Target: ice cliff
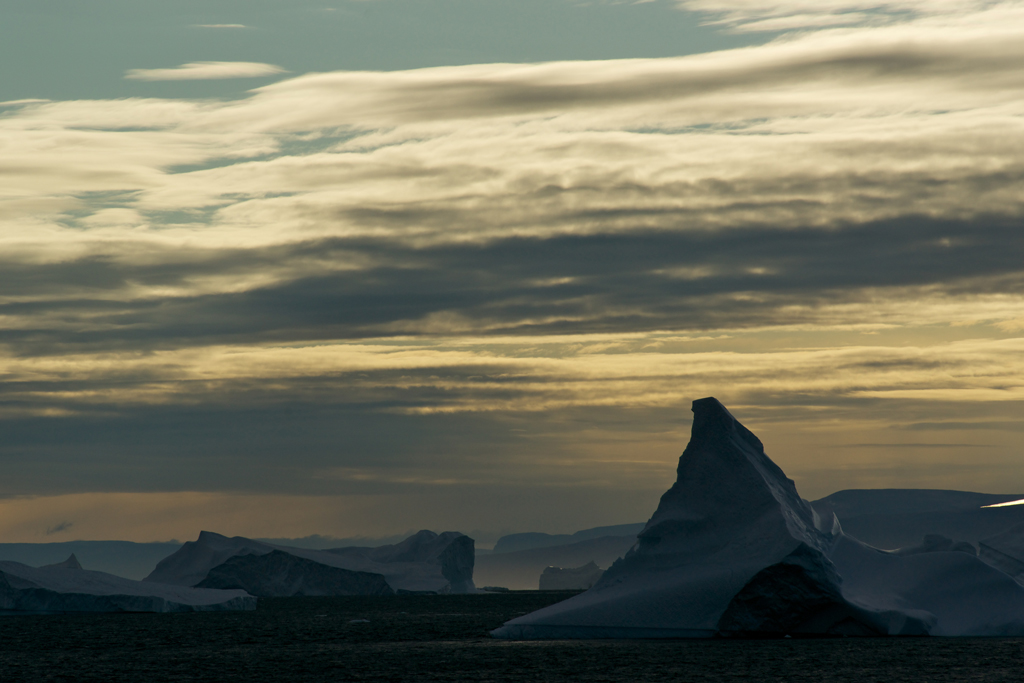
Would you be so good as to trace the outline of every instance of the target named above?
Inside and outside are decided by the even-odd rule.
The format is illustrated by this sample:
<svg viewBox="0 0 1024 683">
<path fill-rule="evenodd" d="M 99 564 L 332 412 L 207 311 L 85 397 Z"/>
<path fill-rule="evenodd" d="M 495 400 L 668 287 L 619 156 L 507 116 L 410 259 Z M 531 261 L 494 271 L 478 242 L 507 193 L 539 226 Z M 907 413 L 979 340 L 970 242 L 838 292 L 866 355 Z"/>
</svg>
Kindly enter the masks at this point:
<svg viewBox="0 0 1024 683">
<path fill-rule="evenodd" d="M 392 590 L 400 592 L 468 593 L 476 590 L 472 580 L 474 561 L 474 539 L 457 532 L 436 533 L 423 530 L 397 544 L 373 548 L 353 547 L 324 550 L 314 550 L 275 545 L 240 537 L 230 538 L 204 530 L 196 541 L 186 543 L 176 552 L 162 561 L 144 581 L 183 586 L 196 586 L 212 575 L 219 581 L 233 581 L 239 585 L 262 591 L 261 595 L 285 596 L 299 594 L 289 591 L 301 585 L 303 590 L 326 591 L 330 585 L 340 592 L 319 594 L 381 594 L 380 582 L 366 577 L 342 579 L 342 574 L 329 572 L 331 568 L 357 573 L 377 575 Z M 276 552 L 296 559 L 288 560 L 279 556 L 262 562 L 237 562 L 223 566 L 235 557 L 268 555 Z M 259 566 L 274 572 L 277 578 L 268 582 L 240 584 L 240 580 L 255 581 L 255 568 Z M 302 572 L 310 573 L 309 584 L 299 577 Z"/>
<path fill-rule="evenodd" d="M 492 634 L 500 638 L 621 638 L 815 635 L 1024 635 L 1024 589 L 1008 576 L 951 543 L 931 542 L 910 553 L 891 553 L 872 548 L 844 534 L 834 514 L 822 519 L 798 494 L 794 483 L 768 458 L 760 441 L 712 397 L 694 401 L 692 437 L 679 461 L 676 482 L 666 493 L 632 549 L 609 569 L 591 590 L 567 600 L 508 622 Z"/>
<path fill-rule="evenodd" d="M 256 598 L 240 590 L 216 590 L 154 584 L 126 579 L 102 572 L 83 570 L 73 555 L 68 561 L 55 565 L 36 568 L 16 562 L 0 561 L 0 611 L 40 613 L 87 612 L 166 612 L 240 610 L 253 610 L 256 606 Z"/>
</svg>

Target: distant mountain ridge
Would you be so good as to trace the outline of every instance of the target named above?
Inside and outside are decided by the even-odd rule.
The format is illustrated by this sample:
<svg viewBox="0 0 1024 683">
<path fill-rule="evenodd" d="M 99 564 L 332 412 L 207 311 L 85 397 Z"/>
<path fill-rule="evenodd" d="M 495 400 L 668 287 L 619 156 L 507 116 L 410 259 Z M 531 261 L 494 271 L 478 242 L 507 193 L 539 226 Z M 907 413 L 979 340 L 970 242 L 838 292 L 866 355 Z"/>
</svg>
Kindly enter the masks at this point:
<svg viewBox="0 0 1024 683">
<path fill-rule="evenodd" d="M 182 544 L 175 541 L 168 542 L 138 543 L 127 541 L 69 541 L 54 543 L 0 543 L 0 561 L 12 561 L 35 567 L 60 563 L 73 554 L 85 569 L 99 571 L 134 580 L 140 580 L 151 572 L 159 562 L 179 549 Z"/>
</svg>

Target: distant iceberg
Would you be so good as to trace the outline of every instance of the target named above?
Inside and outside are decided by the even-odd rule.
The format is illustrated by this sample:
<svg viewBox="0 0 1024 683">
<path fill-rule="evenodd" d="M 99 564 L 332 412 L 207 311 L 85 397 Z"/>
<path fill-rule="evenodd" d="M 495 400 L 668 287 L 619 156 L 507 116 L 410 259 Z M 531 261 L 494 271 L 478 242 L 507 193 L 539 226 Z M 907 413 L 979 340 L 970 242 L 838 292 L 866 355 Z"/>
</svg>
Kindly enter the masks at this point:
<svg viewBox="0 0 1024 683">
<path fill-rule="evenodd" d="M 712 397 L 694 401 L 692 437 L 679 462 L 677 481 L 663 496 L 656 512 L 639 535 L 637 545 L 611 567 L 590 591 L 508 622 L 491 635 L 511 639 L 574 638 L 628 638 L 813 635 L 854 636 L 885 635 L 934 635 L 955 636 L 1024 635 L 1024 587 L 955 543 L 934 538 L 907 553 L 881 551 L 844 534 L 836 516 L 821 517 L 797 492 L 794 484 L 765 454 L 761 442 Z"/>
<path fill-rule="evenodd" d="M 543 571 L 539 579 L 539 590 L 585 590 L 590 588 L 599 580 L 604 572 L 592 561 L 580 567 L 568 568 L 549 566 Z"/>
<path fill-rule="evenodd" d="M 351 547 L 326 550 L 315 550 L 275 545 L 241 537 L 228 537 L 208 531 L 202 531 L 197 541 L 185 543 L 178 551 L 161 561 L 144 582 L 184 586 L 232 585 L 252 590 L 263 596 L 380 594 L 387 588 L 396 592 L 455 593 L 473 593 L 474 540 L 458 532 L 434 533 L 425 529 L 397 544 L 373 548 Z M 232 558 L 251 556 L 262 557 L 277 553 L 266 560 L 237 560 Z M 259 576 L 261 571 L 269 572 L 278 578 L 265 580 Z M 353 576 L 366 573 L 379 578 Z"/>
<path fill-rule="evenodd" d="M 64 563 L 36 568 L 16 562 L 0 561 L 0 611 L 30 613 L 99 612 L 173 612 L 239 610 L 255 610 L 256 598 L 241 590 L 217 590 L 164 585 L 140 582 L 101 572 L 82 569 L 73 554 Z"/>
<path fill-rule="evenodd" d="M 197 584 L 197 588 L 240 589 L 259 597 L 321 596 L 368 595 L 394 595 L 393 591 L 382 575 L 368 572 L 353 571 L 330 566 L 295 556 L 279 550 L 275 550 L 263 555 L 236 555 L 209 571 L 205 579 Z"/>
</svg>

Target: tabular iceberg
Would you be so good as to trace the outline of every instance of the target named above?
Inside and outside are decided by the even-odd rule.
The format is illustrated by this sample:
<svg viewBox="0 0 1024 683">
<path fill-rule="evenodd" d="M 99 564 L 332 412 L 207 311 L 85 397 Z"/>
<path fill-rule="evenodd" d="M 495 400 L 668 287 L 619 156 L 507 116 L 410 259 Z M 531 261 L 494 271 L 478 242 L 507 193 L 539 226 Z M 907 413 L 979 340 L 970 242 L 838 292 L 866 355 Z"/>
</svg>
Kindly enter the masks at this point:
<svg viewBox="0 0 1024 683">
<path fill-rule="evenodd" d="M 264 556 L 276 551 L 309 562 L 302 567 L 324 579 L 330 568 L 377 575 L 394 591 L 449 593 L 468 593 L 476 591 L 472 578 L 474 562 L 474 539 L 457 532 L 434 533 L 425 529 L 398 544 L 371 548 L 354 547 L 325 550 L 314 550 L 270 544 L 241 537 L 228 537 L 203 530 L 197 541 L 185 543 L 178 551 L 161 561 L 144 581 L 183 586 L 197 586 L 212 573 L 224 577 L 230 574 L 237 580 L 245 576 L 253 577 L 252 567 L 237 565 L 222 566 L 236 556 Z M 339 581 L 339 574 L 329 580 L 310 579 L 309 590 L 324 590 L 332 583 L 340 592 L 331 594 L 352 594 L 361 589 L 368 595 L 381 594 L 379 581 Z M 285 596 L 297 594 L 289 590 L 302 584 L 300 563 L 291 562 L 291 579 L 279 574 L 280 581 L 250 584 L 264 595 Z M 283 560 L 278 558 L 273 572 L 283 572 Z"/>
<path fill-rule="evenodd" d="M 256 598 L 241 590 L 219 590 L 181 587 L 140 582 L 97 571 L 83 570 L 73 555 L 68 561 L 55 565 L 36 568 L 16 562 L 0 561 L 0 611 L 42 613 L 87 612 L 172 612 L 238 610 L 255 610 Z"/>
<path fill-rule="evenodd" d="M 539 590 L 583 590 L 591 588 L 600 578 L 604 572 L 592 561 L 580 567 L 566 568 L 551 566 L 545 568 L 539 579 Z"/>
<path fill-rule="evenodd" d="M 611 567 L 592 589 L 576 597 L 510 621 L 492 633 L 498 638 L 608 638 L 818 635 L 1024 635 L 1024 589 L 1011 578 L 951 544 L 933 543 L 903 554 L 877 550 L 845 535 L 834 515 L 822 519 L 798 494 L 794 484 L 765 454 L 761 442 L 712 397 L 694 401 L 692 437 L 679 462 L 677 481 L 663 496 L 656 512 L 639 535 L 637 545 Z"/>
</svg>

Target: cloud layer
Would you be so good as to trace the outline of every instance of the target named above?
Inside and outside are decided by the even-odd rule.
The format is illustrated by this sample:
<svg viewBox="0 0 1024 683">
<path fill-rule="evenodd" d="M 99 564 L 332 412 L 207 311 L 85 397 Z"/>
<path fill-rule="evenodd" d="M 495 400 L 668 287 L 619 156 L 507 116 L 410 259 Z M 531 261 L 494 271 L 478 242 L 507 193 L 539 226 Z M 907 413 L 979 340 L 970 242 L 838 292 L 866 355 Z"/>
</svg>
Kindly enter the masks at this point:
<svg viewBox="0 0 1024 683">
<path fill-rule="evenodd" d="M 9 103 L 0 121 L 0 364 L 6 495 L 83 495 L 92 491 L 404 496 L 456 490 L 493 498 L 501 491 L 575 490 L 584 508 L 623 488 L 645 502 L 662 490 L 684 440 L 689 400 L 715 394 L 766 437 L 770 452 L 813 496 L 855 484 L 1024 489 L 1014 425 L 1024 394 L 1021 218 L 1024 213 L 1024 9 L 1019 3 L 936 5 L 886 3 L 886 18 L 784 38 L 765 46 L 682 58 L 462 66 L 405 71 L 310 74 L 277 82 L 230 101 L 130 100 Z M 784 16 L 806 27 L 879 8 L 851 2 L 764 5 L 688 2 L 741 28 Z M 197 62 L 148 77 L 231 77 L 280 73 L 278 66 Z M 343 536 L 361 529 L 304 529 Z"/>
<path fill-rule="evenodd" d="M 125 78 L 131 80 L 156 81 L 201 80 L 265 77 L 285 73 L 283 68 L 271 64 L 248 62 L 205 61 L 188 63 L 174 68 L 150 69 L 132 69 L 125 73 Z M 202 28 L 246 28 L 241 25 L 203 25 Z"/>
</svg>

